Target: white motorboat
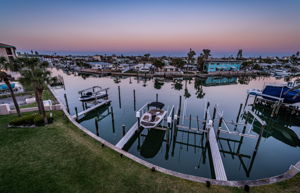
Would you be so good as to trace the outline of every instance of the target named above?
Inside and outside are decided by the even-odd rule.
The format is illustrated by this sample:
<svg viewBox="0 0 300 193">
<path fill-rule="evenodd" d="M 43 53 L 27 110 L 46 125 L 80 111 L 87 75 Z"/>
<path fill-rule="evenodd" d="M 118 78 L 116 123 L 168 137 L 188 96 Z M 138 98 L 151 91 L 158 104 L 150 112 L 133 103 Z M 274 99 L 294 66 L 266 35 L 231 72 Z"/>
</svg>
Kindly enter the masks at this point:
<svg viewBox="0 0 300 193">
<path fill-rule="evenodd" d="M 143 114 L 140 120 L 140 125 L 145 128 L 150 129 L 155 127 L 160 124 L 162 120 L 163 120 L 167 113 L 167 111 L 163 109 L 164 105 L 163 103 L 157 102 L 153 102 L 149 104 L 148 105 L 148 111 Z"/>
</svg>

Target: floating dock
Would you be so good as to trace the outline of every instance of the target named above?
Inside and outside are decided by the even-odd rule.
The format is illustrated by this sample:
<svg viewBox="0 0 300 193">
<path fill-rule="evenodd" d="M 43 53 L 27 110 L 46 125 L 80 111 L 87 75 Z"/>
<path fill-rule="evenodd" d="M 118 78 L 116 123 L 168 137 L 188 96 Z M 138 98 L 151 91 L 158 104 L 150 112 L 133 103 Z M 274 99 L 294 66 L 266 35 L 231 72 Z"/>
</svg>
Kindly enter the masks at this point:
<svg viewBox="0 0 300 193">
<path fill-rule="evenodd" d="M 112 101 L 108 100 L 104 100 L 100 102 L 94 106 L 91 107 L 85 110 L 78 113 L 79 114 L 72 115 L 72 118 L 77 118 L 90 112 L 100 107 L 110 103 Z"/>
<path fill-rule="evenodd" d="M 124 136 L 115 146 L 121 149 L 124 147 L 127 142 L 128 142 L 138 129 L 138 122 L 136 122 L 129 130 Z"/>
</svg>

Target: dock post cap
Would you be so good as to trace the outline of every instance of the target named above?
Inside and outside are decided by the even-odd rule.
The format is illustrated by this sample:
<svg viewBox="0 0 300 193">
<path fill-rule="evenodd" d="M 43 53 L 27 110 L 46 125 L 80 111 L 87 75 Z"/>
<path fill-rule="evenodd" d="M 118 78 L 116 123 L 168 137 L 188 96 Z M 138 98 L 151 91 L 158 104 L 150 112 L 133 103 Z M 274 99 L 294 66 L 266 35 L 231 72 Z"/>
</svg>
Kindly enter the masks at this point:
<svg viewBox="0 0 300 193">
<path fill-rule="evenodd" d="M 137 111 L 136 113 L 136 117 L 139 118 L 140 118 L 140 111 Z"/>
</svg>

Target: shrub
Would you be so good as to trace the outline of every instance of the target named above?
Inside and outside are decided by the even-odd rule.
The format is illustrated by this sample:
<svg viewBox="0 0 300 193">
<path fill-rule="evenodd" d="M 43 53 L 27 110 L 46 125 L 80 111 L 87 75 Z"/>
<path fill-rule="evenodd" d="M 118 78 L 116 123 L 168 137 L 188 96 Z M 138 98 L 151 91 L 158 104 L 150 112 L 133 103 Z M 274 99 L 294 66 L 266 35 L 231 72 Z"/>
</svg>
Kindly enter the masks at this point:
<svg viewBox="0 0 300 193">
<path fill-rule="evenodd" d="M 18 117 L 9 122 L 9 125 L 14 126 L 31 126 L 33 125 L 38 126 L 42 126 L 44 125 L 44 121 L 42 115 L 38 114 L 34 113 L 36 114 L 25 115 L 21 117 Z M 48 123 L 52 123 L 53 121 L 53 117 L 50 117 L 49 113 L 48 115 L 47 113 Z"/>
<path fill-rule="evenodd" d="M 29 115 L 25 115 L 21 117 L 18 117 L 9 122 L 9 125 L 16 126 L 30 126 L 34 124 L 34 117 L 38 114 L 31 114 Z"/>
</svg>

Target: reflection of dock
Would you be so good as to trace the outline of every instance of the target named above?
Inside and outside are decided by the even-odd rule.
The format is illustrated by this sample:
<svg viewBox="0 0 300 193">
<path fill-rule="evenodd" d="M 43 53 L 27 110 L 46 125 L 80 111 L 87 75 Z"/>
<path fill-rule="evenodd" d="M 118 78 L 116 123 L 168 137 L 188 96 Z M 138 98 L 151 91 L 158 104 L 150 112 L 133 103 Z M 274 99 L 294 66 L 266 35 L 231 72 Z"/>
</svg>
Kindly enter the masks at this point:
<svg viewBox="0 0 300 193">
<path fill-rule="evenodd" d="M 128 142 L 138 129 L 138 122 L 136 122 L 125 135 L 116 145 L 116 147 L 117 147 L 121 149 L 124 147 L 127 142 Z"/>
<path fill-rule="evenodd" d="M 82 111 L 78 113 L 75 113 L 75 115 L 72 115 L 72 118 L 77 118 L 78 120 L 78 117 L 82 116 L 100 107 L 110 103 L 112 101 L 108 100 L 104 100 L 100 102 L 94 106 L 91 107 L 86 109 L 87 110 Z"/>
</svg>

